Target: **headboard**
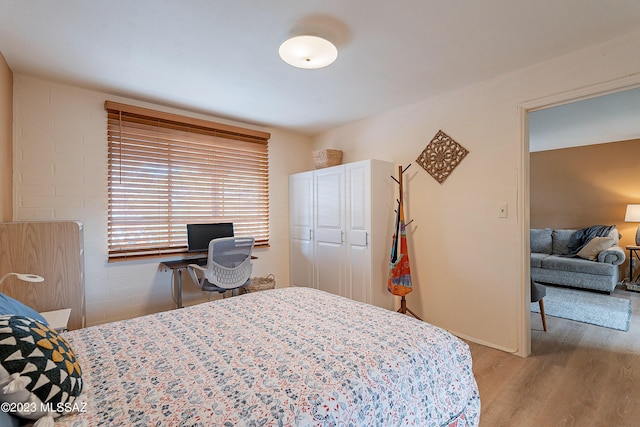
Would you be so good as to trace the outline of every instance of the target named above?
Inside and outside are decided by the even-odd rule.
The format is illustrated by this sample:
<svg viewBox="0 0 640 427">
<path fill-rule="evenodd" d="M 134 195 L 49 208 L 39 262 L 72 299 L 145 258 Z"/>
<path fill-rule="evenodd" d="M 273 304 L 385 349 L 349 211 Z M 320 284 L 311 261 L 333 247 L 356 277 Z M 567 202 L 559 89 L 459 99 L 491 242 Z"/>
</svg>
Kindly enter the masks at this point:
<svg viewBox="0 0 640 427">
<path fill-rule="evenodd" d="M 80 222 L 70 221 L 58 221 L 46 222 L 20 222 L 0 223 L 0 277 L 12 272 L 41 275 L 45 280 L 41 283 L 23 282 L 14 277 L 8 277 L 0 286 L 0 291 L 18 300 L 40 312 L 69 308 L 71 312 L 68 324 L 68 329 L 78 329 L 85 326 L 84 260 L 83 247 L 83 227 Z"/>
</svg>

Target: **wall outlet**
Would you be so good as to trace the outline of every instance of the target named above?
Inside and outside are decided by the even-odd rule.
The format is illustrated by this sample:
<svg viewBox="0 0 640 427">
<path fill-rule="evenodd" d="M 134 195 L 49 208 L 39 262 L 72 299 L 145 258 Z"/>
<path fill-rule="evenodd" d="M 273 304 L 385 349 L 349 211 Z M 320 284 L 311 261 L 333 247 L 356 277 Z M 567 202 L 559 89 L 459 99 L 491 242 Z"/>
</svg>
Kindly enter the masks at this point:
<svg viewBox="0 0 640 427">
<path fill-rule="evenodd" d="M 508 216 L 508 204 L 506 203 L 499 203 L 498 206 L 498 218 L 507 218 Z"/>
</svg>

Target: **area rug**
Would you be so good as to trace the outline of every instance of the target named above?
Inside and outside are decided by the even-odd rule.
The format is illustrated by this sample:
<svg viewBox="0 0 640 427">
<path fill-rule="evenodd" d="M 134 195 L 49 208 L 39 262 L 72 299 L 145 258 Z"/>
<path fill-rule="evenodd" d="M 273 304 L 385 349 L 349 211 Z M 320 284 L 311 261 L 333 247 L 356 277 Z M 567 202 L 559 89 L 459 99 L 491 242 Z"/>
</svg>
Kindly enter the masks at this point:
<svg viewBox="0 0 640 427">
<path fill-rule="evenodd" d="M 631 312 L 631 300 L 615 297 L 605 294 L 600 294 L 592 292 L 546 286 L 547 293 L 544 299 L 545 312 L 547 316 L 553 316 L 623 331 L 629 331 Z M 537 302 L 531 304 L 531 311 L 539 314 L 539 306 Z"/>
</svg>

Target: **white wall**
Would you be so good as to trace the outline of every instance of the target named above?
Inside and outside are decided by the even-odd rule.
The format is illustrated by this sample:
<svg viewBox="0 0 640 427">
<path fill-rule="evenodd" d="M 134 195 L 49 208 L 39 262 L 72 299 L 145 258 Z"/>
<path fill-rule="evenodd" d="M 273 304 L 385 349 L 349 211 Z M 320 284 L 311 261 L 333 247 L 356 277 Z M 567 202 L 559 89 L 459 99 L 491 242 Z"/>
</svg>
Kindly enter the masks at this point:
<svg viewBox="0 0 640 427">
<path fill-rule="evenodd" d="M 339 148 L 345 151 L 344 163 L 373 157 L 403 164 L 414 163 L 405 177 L 407 217 L 415 221 L 408 229 L 415 291 L 408 296 L 409 307 L 434 324 L 493 347 L 525 354 L 528 340 L 525 281 L 528 275 L 528 175 L 520 106 L 542 106 L 547 98 L 569 99 L 593 88 L 594 94 L 601 85 L 614 86 L 635 77 L 640 84 L 640 32 L 566 56 L 327 132 L 314 139 L 314 148 Z M 89 324 L 122 318 L 171 307 L 168 273 L 159 273 L 157 261 L 106 264 L 106 121 L 103 105 L 105 99 L 148 105 L 100 93 L 16 75 L 14 94 L 14 142 L 15 220 L 80 219 L 86 223 L 87 311 Z M 286 176 L 310 168 L 308 139 L 271 129 L 272 247 L 262 252 L 255 268 L 258 274 L 275 272 L 282 286 L 288 275 Z M 440 128 L 471 151 L 444 184 L 440 185 L 415 163 L 415 159 Z M 509 218 L 497 219 L 498 203 L 509 203 Z"/>
<path fill-rule="evenodd" d="M 159 260 L 134 261 L 107 263 L 107 167 L 106 114 L 103 103 L 107 99 L 272 132 L 269 147 L 270 176 L 270 247 L 254 251 L 259 258 L 254 263 L 254 275 L 259 276 L 274 272 L 278 287 L 288 285 L 288 175 L 311 168 L 310 142 L 309 138 L 274 129 L 266 129 L 158 106 L 94 91 L 37 79 L 16 74 L 14 82 L 14 220 L 80 220 L 84 223 L 86 282 L 87 324 L 91 325 L 161 311 L 173 307 L 170 287 L 171 273 L 159 271 Z M 185 276 L 185 305 L 206 299 Z"/>
<path fill-rule="evenodd" d="M 344 162 L 370 158 L 390 160 L 402 165 L 413 164 L 405 176 L 407 219 L 415 221 L 408 228 L 414 292 L 407 296 L 408 306 L 430 322 L 475 341 L 524 355 L 529 351 L 528 306 L 524 301 L 528 294 L 524 285 L 528 277 L 528 162 L 519 107 L 544 103 L 543 99 L 553 96 L 568 99 L 577 96 L 572 93 L 596 85 L 635 75 L 640 83 L 640 32 L 631 36 L 597 46 L 560 58 L 392 111 L 333 130 L 314 138 L 314 148 L 338 148 L 344 150 Z M 471 152 L 441 186 L 414 161 L 440 128 Z M 498 218 L 498 203 L 508 203 L 509 215 L 507 219 Z"/>
</svg>

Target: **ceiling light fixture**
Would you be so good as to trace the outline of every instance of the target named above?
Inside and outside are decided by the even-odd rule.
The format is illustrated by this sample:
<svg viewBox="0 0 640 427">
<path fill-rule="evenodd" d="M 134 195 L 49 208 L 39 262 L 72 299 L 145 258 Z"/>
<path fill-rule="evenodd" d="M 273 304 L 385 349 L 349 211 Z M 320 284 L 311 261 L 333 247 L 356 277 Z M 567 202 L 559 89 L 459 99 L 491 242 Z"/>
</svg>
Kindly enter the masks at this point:
<svg viewBox="0 0 640 427">
<path fill-rule="evenodd" d="M 298 68 L 311 69 L 316 69 L 326 67 L 336 60 L 338 53 L 336 46 L 327 40 L 320 37 L 307 35 L 303 35 L 290 38 L 282 43 L 279 49 L 279 56 L 288 64 Z"/>
</svg>

